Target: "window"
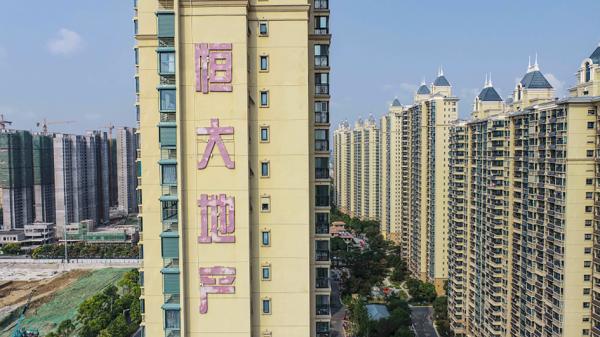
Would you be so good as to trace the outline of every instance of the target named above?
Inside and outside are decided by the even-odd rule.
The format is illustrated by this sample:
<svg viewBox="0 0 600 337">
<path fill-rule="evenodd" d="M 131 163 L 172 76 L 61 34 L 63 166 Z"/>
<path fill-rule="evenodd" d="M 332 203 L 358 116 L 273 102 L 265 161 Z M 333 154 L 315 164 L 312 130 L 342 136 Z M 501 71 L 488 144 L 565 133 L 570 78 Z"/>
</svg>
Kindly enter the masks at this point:
<svg viewBox="0 0 600 337">
<path fill-rule="evenodd" d="M 260 130 L 260 138 L 261 142 L 267 142 L 270 140 L 269 129 L 268 127 L 261 127 Z"/>
<path fill-rule="evenodd" d="M 594 151 L 592 150 L 588 150 L 586 151 L 586 155 L 588 158 L 592 158 L 594 155 Z"/>
<path fill-rule="evenodd" d="M 584 288 L 583 290 L 583 294 L 585 295 L 589 295 L 591 293 L 591 289 L 589 288 Z"/>
<path fill-rule="evenodd" d="M 593 185 L 593 179 L 591 178 L 587 178 L 586 181 L 586 185 Z"/>
<path fill-rule="evenodd" d="M 176 165 L 162 165 L 162 184 L 165 185 L 176 185 L 177 183 L 177 169 Z"/>
<path fill-rule="evenodd" d="M 315 10 L 316 9 L 328 9 L 328 0 L 315 0 L 314 3 Z"/>
<path fill-rule="evenodd" d="M 595 123 L 593 122 L 588 122 L 587 125 L 587 129 L 594 129 Z"/>
<path fill-rule="evenodd" d="M 140 90 L 139 78 L 137 77 L 135 77 L 135 90 L 136 94 L 139 94 Z"/>
<path fill-rule="evenodd" d="M 176 109 L 176 90 L 172 89 L 166 89 L 168 90 L 162 89 L 164 90 L 160 90 L 160 107 L 161 111 L 175 111 Z"/>
<path fill-rule="evenodd" d="M 316 314 L 319 315 L 329 315 L 330 313 L 330 302 L 329 295 L 316 295 Z"/>
<path fill-rule="evenodd" d="M 259 35 L 262 36 L 268 36 L 269 31 L 268 27 L 268 23 L 266 22 L 260 22 L 259 25 Z"/>
<path fill-rule="evenodd" d="M 178 208 L 177 201 L 163 201 L 161 206 L 162 208 L 162 218 L 163 222 L 168 221 L 177 221 L 178 213 Z"/>
<path fill-rule="evenodd" d="M 159 127 L 159 140 L 161 147 L 172 147 L 176 146 L 177 142 L 176 141 L 177 137 L 176 130 L 178 130 L 174 127 L 170 127 L 166 126 L 167 127 Z"/>
<path fill-rule="evenodd" d="M 329 134 L 328 130 L 324 129 L 319 129 L 315 130 L 315 150 L 318 151 L 329 151 Z"/>
<path fill-rule="evenodd" d="M 589 213 L 592 212 L 592 206 L 585 206 L 585 212 Z"/>
<path fill-rule="evenodd" d="M 587 227 L 591 227 L 592 225 L 592 220 L 585 220 L 585 226 Z"/>
<path fill-rule="evenodd" d="M 318 157 L 316 158 L 315 159 L 315 178 L 318 179 L 328 179 L 329 177 L 329 157 Z"/>
<path fill-rule="evenodd" d="M 328 26 L 329 17 L 327 16 L 316 16 L 315 19 L 315 35 L 327 35 L 329 32 L 329 24 Z"/>
<path fill-rule="evenodd" d="M 180 284 L 179 273 L 164 273 L 163 276 L 163 293 L 168 294 L 180 294 Z"/>
<path fill-rule="evenodd" d="M 179 330 L 180 328 L 180 314 L 179 310 L 165 310 L 165 329 L 170 330 Z"/>
<path fill-rule="evenodd" d="M 261 177 L 269 177 L 270 175 L 270 167 L 269 162 L 262 162 L 261 165 Z"/>
<path fill-rule="evenodd" d="M 270 197 L 268 196 L 265 196 L 261 197 L 261 212 L 270 212 L 271 209 L 270 204 Z"/>
<path fill-rule="evenodd" d="M 271 242 L 271 235 L 270 231 L 262 231 L 261 234 L 261 240 L 262 246 L 270 246 Z"/>
<path fill-rule="evenodd" d="M 315 93 L 318 95 L 328 95 L 329 93 L 329 73 L 316 73 L 315 76 Z"/>
<path fill-rule="evenodd" d="M 588 234 L 590 233 L 586 234 L 585 233 L 584 237 L 586 241 L 591 241 L 592 239 L 592 234 Z"/>
<path fill-rule="evenodd" d="M 329 65 L 329 45 L 325 44 L 317 44 L 314 46 L 315 62 L 315 67 L 328 67 Z"/>
<path fill-rule="evenodd" d="M 596 115 L 596 110 L 588 110 L 588 115 L 592 116 Z"/>
<path fill-rule="evenodd" d="M 586 199 L 588 199 L 588 200 L 593 198 L 593 192 L 586 192 Z"/>
<path fill-rule="evenodd" d="M 316 261 L 329 261 L 329 240 L 317 240 L 316 243 Z"/>
<path fill-rule="evenodd" d="M 263 299 L 262 302 L 262 313 L 265 314 L 271 314 L 271 309 L 272 311 L 271 304 L 271 299 Z"/>
<path fill-rule="evenodd" d="M 591 281 L 591 275 L 584 275 L 584 281 L 589 282 L 587 281 Z"/>
<path fill-rule="evenodd" d="M 316 322 L 316 329 L 317 337 L 328 337 L 330 332 L 330 326 L 329 322 Z"/>
<path fill-rule="evenodd" d="M 162 257 L 166 259 L 173 258 L 178 258 L 179 256 L 179 238 L 177 237 L 162 237 L 161 240 Z"/>
<path fill-rule="evenodd" d="M 329 213 L 322 213 L 318 212 L 315 216 L 316 220 L 316 224 L 315 228 L 316 234 L 329 234 Z"/>
<path fill-rule="evenodd" d="M 592 262 L 590 261 L 584 261 L 584 268 L 590 268 L 592 264 Z"/>
<path fill-rule="evenodd" d="M 322 289 L 327 288 L 329 288 L 329 269 L 327 268 L 316 268 L 316 288 Z"/>
<path fill-rule="evenodd" d="M 158 21 L 158 38 L 173 38 L 175 35 L 174 13 L 160 13 L 157 15 Z"/>
<path fill-rule="evenodd" d="M 329 197 L 329 186 L 327 185 L 317 185 L 316 188 L 316 206 L 319 207 L 328 207 L 330 206 Z"/>
<path fill-rule="evenodd" d="M 267 56 L 260 56 L 260 70 L 263 71 L 268 71 L 269 69 L 269 57 Z"/>
<path fill-rule="evenodd" d="M 167 75 L 175 74 L 175 53 L 173 52 L 163 52 L 159 53 L 160 62 L 160 66 L 159 70 L 160 74 Z"/>
<path fill-rule="evenodd" d="M 269 92 L 267 91 L 261 91 L 260 94 L 260 103 L 261 107 L 268 107 L 269 103 Z"/>
<path fill-rule="evenodd" d="M 262 280 L 271 280 L 271 267 L 267 265 L 268 266 L 262 266 Z"/>
<path fill-rule="evenodd" d="M 585 67 L 585 82 L 590 82 L 591 80 L 591 67 L 589 62 L 586 62 Z"/>
<path fill-rule="evenodd" d="M 592 249 L 589 247 L 585 247 L 584 249 L 584 253 L 586 254 L 590 254 L 592 253 Z"/>
<path fill-rule="evenodd" d="M 590 302 L 583 302 L 583 308 L 590 308 Z"/>
<path fill-rule="evenodd" d="M 139 49 L 137 48 L 134 49 L 134 53 L 135 65 L 138 66 L 139 66 Z"/>
<path fill-rule="evenodd" d="M 325 101 L 322 102 L 320 101 L 316 102 L 315 103 L 315 123 L 325 123 L 323 124 L 329 123 L 329 103 Z"/>
</svg>

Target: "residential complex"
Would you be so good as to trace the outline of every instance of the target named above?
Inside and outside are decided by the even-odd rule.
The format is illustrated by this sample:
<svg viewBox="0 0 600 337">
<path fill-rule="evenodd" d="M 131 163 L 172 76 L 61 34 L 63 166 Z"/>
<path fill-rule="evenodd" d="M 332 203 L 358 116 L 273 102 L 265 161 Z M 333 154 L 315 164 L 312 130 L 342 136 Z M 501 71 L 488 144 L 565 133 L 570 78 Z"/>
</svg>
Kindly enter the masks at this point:
<svg viewBox="0 0 600 337">
<path fill-rule="evenodd" d="M 335 169 L 336 193 L 340 211 L 364 219 L 375 219 L 381 221 L 382 234 L 400 244 L 412 274 L 416 277 L 434 283 L 438 292 L 442 293 L 447 275 L 448 216 L 449 142 L 449 124 L 458 117 L 458 99 L 452 95 L 452 87 L 441 70 L 430 88 L 423 83 L 416 93 L 412 105 L 403 107 L 397 99 L 392 103 L 389 113 L 381 119 L 381 130 L 371 118 L 367 123 L 358 122 L 352 131 L 345 124 L 335 131 Z M 349 151 L 347 141 L 350 137 Z"/>
<path fill-rule="evenodd" d="M 570 98 L 556 99 L 554 90 L 535 62 L 516 86 L 512 97 L 503 102 L 489 79 L 474 103 L 473 120 L 457 122 L 451 127 L 450 148 L 450 207 L 449 312 L 452 329 L 460 336 L 600 336 L 600 290 L 598 241 L 598 151 L 600 96 L 600 46 L 591 56 L 583 61 L 577 73 L 577 84 L 570 92 Z"/>
<path fill-rule="evenodd" d="M 328 0 L 212 1 L 189 1 L 137 0 L 135 4 L 136 50 L 140 148 L 140 186 L 138 198 L 143 231 L 141 238 L 143 287 L 142 300 L 144 332 L 146 336 L 319 336 L 329 336 L 330 307 L 329 250 L 330 179 L 329 174 L 329 49 L 330 41 Z"/>
</svg>

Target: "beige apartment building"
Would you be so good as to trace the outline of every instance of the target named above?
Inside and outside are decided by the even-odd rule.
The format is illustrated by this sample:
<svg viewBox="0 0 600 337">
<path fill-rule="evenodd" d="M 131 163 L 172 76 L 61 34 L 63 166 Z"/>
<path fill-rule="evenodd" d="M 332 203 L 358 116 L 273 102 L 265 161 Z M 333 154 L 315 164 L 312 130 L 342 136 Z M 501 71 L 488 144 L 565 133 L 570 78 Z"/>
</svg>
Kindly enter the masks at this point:
<svg viewBox="0 0 600 337">
<path fill-rule="evenodd" d="M 343 122 L 334 132 L 335 166 L 335 173 L 336 189 L 337 207 L 344 213 L 363 220 L 372 220 L 376 221 L 380 219 L 380 210 L 381 204 L 379 200 L 381 184 L 380 165 L 380 130 L 374 118 L 370 116 L 366 121 L 359 119 L 355 124 L 354 128 L 350 129 L 347 122 Z"/>
<path fill-rule="evenodd" d="M 245 0 L 227 1 L 139 0 L 135 2 L 137 108 L 139 113 L 140 164 L 138 197 L 140 217 L 143 227 L 140 244 L 142 258 L 142 304 L 144 335 L 152 337 L 168 336 L 327 337 L 330 329 L 329 178 L 329 48 L 330 38 L 328 0 Z"/>
<path fill-rule="evenodd" d="M 593 270 L 598 261 L 594 238 L 595 210 L 598 198 L 597 186 L 598 112 L 600 105 L 600 47 L 590 57 L 585 59 L 577 73 L 578 84 L 571 90 L 568 98 L 556 99 L 552 87 L 540 70 L 536 60 L 517 85 L 511 98 L 504 103 L 489 81 L 475 101 L 472 120 L 455 123 L 451 129 L 450 148 L 450 230 L 449 314 L 452 328 L 458 336 L 587 336 L 600 334 L 599 304 L 595 298 L 600 295 L 598 274 Z"/>
</svg>

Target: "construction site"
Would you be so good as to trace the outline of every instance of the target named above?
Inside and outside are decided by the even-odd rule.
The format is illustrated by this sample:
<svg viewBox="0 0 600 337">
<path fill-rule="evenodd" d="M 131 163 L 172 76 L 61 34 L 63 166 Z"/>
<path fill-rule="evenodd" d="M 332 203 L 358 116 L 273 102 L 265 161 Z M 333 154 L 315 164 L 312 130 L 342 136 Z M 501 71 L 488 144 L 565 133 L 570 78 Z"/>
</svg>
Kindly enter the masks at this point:
<svg viewBox="0 0 600 337">
<path fill-rule="evenodd" d="M 60 323 L 68 319 L 74 320 L 79 305 L 86 299 L 96 294 L 108 286 L 117 282 L 135 263 L 130 264 L 122 263 L 116 268 L 104 264 L 76 264 L 48 263 L 40 264 L 18 263 L 7 263 L 0 260 L 0 337 L 42 337 L 54 330 Z"/>
</svg>

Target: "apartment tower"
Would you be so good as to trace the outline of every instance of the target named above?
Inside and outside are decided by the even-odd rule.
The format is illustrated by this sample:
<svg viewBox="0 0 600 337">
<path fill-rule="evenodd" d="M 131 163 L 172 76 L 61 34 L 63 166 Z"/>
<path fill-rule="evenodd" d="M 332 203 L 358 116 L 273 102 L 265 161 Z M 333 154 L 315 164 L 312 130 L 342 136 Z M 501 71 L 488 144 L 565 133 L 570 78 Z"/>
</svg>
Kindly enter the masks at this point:
<svg viewBox="0 0 600 337">
<path fill-rule="evenodd" d="M 143 226 L 141 240 L 143 287 L 143 324 L 145 336 L 246 336 L 284 336 L 288 337 L 329 336 L 330 307 L 329 246 L 330 178 L 329 173 L 329 47 L 330 41 L 328 0 L 211 1 L 139 0 L 135 2 L 136 47 L 140 149 L 140 216 Z"/>
<path fill-rule="evenodd" d="M 41 223 L 54 223 L 55 219 L 55 206 L 54 195 L 55 191 L 54 182 L 54 169 L 53 146 L 52 136 L 41 134 L 33 134 L 32 139 L 33 181 L 34 191 L 34 221 Z"/>
<path fill-rule="evenodd" d="M 137 201 L 136 153 L 137 147 L 136 143 L 137 137 L 135 128 L 128 128 L 126 127 L 117 129 L 116 154 L 117 174 L 118 196 L 118 208 L 129 213 L 137 213 L 138 208 Z"/>
</svg>

